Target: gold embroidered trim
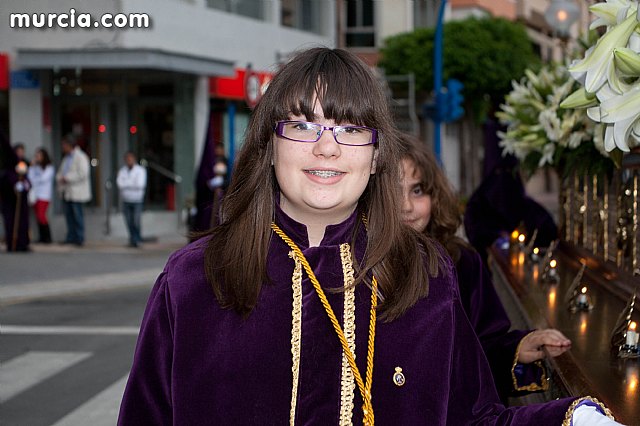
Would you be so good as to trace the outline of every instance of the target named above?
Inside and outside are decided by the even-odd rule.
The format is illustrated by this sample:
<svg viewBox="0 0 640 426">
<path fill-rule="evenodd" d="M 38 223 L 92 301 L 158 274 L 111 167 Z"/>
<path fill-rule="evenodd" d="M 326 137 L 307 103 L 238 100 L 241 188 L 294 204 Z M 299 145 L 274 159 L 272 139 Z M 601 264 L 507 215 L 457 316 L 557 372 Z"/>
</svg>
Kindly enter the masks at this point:
<svg viewBox="0 0 640 426">
<path fill-rule="evenodd" d="M 316 276 L 301 250 L 273 221 L 270 228 L 294 251 L 296 256 L 300 261 L 311 282 L 336 333 L 354 375 L 355 380 L 363 400 L 363 407 L 362 405 L 365 426 L 374 425 L 375 419 L 372 403 L 372 397 L 371 392 L 373 377 L 375 341 L 376 317 L 376 311 L 378 304 L 377 291 L 378 293 L 378 283 L 376 277 L 372 275 L 371 286 L 371 302 L 369 324 L 369 337 L 367 347 L 367 358 L 366 381 L 363 380 L 358 367 L 355 361 L 355 356 L 351 350 L 345 336 L 341 326 Z"/>
<path fill-rule="evenodd" d="M 355 358 L 355 301 L 354 274 L 351 253 L 349 244 L 340 244 L 340 253 L 343 272 L 344 287 L 345 287 L 343 307 L 343 324 L 344 334 L 348 344 Z M 342 350 L 341 400 L 340 415 L 340 419 L 339 423 L 341 426 L 352 425 L 352 418 L 354 407 L 354 401 L 355 381 L 354 376 L 349 364 L 346 354 Z"/>
<path fill-rule="evenodd" d="M 572 417 L 576 408 L 578 404 L 585 400 L 588 400 L 594 403 L 603 411 L 606 416 L 612 420 L 616 420 L 615 419 L 611 412 L 605 405 L 595 398 L 589 396 L 585 396 L 587 397 L 582 397 L 575 400 L 572 403 L 568 408 L 562 426 L 572 426 Z"/>
<path fill-rule="evenodd" d="M 289 251 L 289 257 L 294 259 L 295 265 L 292 277 L 293 300 L 292 305 L 292 335 L 291 339 L 292 369 L 293 382 L 292 389 L 290 415 L 290 425 L 293 426 L 295 422 L 296 409 L 299 380 L 300 357 L 301 349 L 301 333 L 302 311 L 302 265 L 300 260 L 295 255 L 294 251 Z"/>
<path fill-rule="evenodd" d="M 541 380 L 541 384 L 533 382 L 527 385 L 519 386 L 517 380 L 515 373 L 515 369 L 518 363 L 518 360 L 521 347 L 525 339 L 529 337 L 532 333 L 529 333 L 522 338 L 517 347 L 514 358 L 511 370 L 511 374 L 514 388 L 517 391 L 546 391 L 549 387 L 549 382 L 548 382 L 546 369 L 541 361 L 535 361 L 536 366 L 542 370 Z"/>
</svg>

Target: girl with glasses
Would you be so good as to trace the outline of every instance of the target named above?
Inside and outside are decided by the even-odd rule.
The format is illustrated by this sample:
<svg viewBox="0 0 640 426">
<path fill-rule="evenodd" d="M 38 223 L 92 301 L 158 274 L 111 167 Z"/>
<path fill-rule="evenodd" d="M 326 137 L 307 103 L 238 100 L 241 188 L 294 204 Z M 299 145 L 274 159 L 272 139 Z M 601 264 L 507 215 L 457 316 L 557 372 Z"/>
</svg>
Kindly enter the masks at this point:
<svg viewBox="0 0 640 426">
<path fill-rule="evenodd" d="M 251 117 L 221 212 L 220 221 L 207 235 L 172 255 L 153 288 L 143 320 L 133 365 L 121 407 L 119 424 L 375 424 L 558 424 L 573 412 L 575 398 L 554 401 L 545 406 L 505 409 L 499 402 L 483 352 L 458 300 L 453 264 L 441 247 L 402 224 L 400 217 L 399 166 L 400 145 L 380 82 L 365 64 L 347 51 L 317 48 L 298 53 L 276 74 Z M 369 136 L 354 139 L 345 135 L 360 131 Z"/>
</svg>

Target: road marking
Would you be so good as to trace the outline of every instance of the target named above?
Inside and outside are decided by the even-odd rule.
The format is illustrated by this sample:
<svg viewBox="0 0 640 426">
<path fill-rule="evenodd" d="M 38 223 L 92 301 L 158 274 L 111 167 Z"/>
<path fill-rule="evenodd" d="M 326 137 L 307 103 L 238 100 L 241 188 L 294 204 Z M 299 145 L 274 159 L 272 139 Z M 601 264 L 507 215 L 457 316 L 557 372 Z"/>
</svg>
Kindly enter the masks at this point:
<svg viewBox="0 0 640 426">
<path fill-rule="evenodd" d="M 139 327 L 113 326 L 109 327 L 105 326 L 35 326 L 13 325 L 0 325 L 0 334 L 35 335 L 124 335 L 128 335 L 135 336 L 139 334 Z"/>
<path fill-rule="evenodd" d="M 38 383 L 47 379 L 92 355 L 90 352 L 57 352 L 31 351 L 12 359 L 2 364 L 0 370 L 0 403 L 4 402 Z"/>
<path fill-rule="evenodd" d="M 102 391 L 54 424 L 53 426 L 78 426 L 82 425 L 101 426 L 112 426 L 116 424 L 119 412 L 120 404 L 128 378 L 128 374 L 123 377 Z"/>
</svg>

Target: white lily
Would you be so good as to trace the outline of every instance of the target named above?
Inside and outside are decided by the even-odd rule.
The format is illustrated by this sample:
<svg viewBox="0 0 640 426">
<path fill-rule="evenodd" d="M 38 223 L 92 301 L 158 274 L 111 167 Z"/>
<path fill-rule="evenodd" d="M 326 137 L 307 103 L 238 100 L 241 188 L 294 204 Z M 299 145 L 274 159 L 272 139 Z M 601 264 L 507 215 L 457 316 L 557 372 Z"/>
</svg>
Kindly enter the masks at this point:
<svg viewBox="0 0 640 426">
<path fill-rule="evenodd" d="M 608 26 L 615 25 L 621 9 L 627 9 L 630 5 L 629 1 L 619 0 L 608 1 L 605 3 L 600 3 L 590 6 L 589 9 L 598 18 L 591 23 L 589 29 L 594 29 L 604 25 Z"/>
<path fill-rule="evenodd" d="M 546 109 L 538 115 L 538 119 L 543 128 L 548 139 L 553 142 L 558 142 L 561 136 L 560 131 L 561 124 L 559 119 L 555 110 L 550 109 Z"/>
<path fill-rule="evenodd" d="M 629 40 L 628 47 L 635 52 L 640 52 L 640 35 L 637 30 L 631 36 Z M 640 21 L 640 17 L 638 20 Z"/>
<path fill-rule="evenodd" d="M 598 105 L 598 100 L 595 93 L 587 93 L 584 89 L 574 92 L 576 83 L 571 80 L 567 69 L 556 64 L 544 67 L 536 73 L 530 70 L 526 71 L 524 77 L 518 82 L 512 82 L 513 91 L 505 97 L 505 102 L 496 116 L 508 127 L 506 133 L 499 133 L 500 146 L 505 154 L 510 153 L 523 160 L 523 164 L 533 168 L 549 165 L 557 166 L 562 159 L 557 156 L 559 147 L 563 147 L 562 155 L 573 155 L 574 150 L 584 142 L 592 143 L 594 126 L 586 114 L 586 109 L 569 109 L 560 107 L 561 101 L 568 96 L 573 97 L 568 101 L 581 103 L 583 107 Z M 529 160 L 536 158 L 535 163 Z"/>
<path fill-rule="evenodd" d="M 553 155 L 554 157 L 556 147 L 552 144 L 547 144 L 543 147 L 542 156 L 539 161 L 538 166 L 538 167 L 542 167 L 546 164 L 553 164 Z"/>
<path fill-rule="evenodd" d="M 573 132 L 575 133 L 570 134 L 568 140 L 568 147 L 572 149 L 577 148 L 583 140 L 586 133 L 582 132 Z"/>
<path fill-rule="evenodd" d="M 597 150 L 604 156 L 608 156 L 608 152 L 605 148 L 604 143 L 604 137 L 605 125 L 601 124 L 596 124 L 593 135 L 593 142 Z"/>
<path fill-rule="evenodd" d="M 609 152 L 613 151 L 616 147 L 614 139 L 613 126 L 614 125 L 606 125 L 605 128 L 604 141 L 605 149 Z"/>
<path fill-rule="evenodd" d="M 614 61 L 616 69 L 626 76 L 636 77 L 640 76 L 640 54 L 627 47 L 620 47 L 613 50 L 614 56 Z"/>
<path fill-rule="evenodd" d="M 628 139 L 640 119 L 640 87 L 636 87 L 622 95 L 618 96 L 614 96 L 602 101 L 599 107 L 592 107 L 587 110 L 588 116 L 595 121 L 605 123 L 607 126 L 605 133 L 605 147 L 608 151 L 612 150 L 616 147 L 625 152 L 630 150 Z"/>
<path fill-rule="evenodd" d="M 598 101 L 595 94 L 588 93 L 583 86 L 575 91 L 567 97 L 560 103 L 560 107 L 567 109 L 581 108 L 585 108 L 597 105 Z"/>
<path fill-rule="evenodd" d="M 621 23 L 612 28 L 599 39 L 596 45 L 587 55 L 584 59 L 571 67 L 569 71 L 577 78 L 582 73 L 586 73 L 585 87 L 588 92 L 593 93 L 600 89 L 610 76 L 609 69 L 613 64 L 613 48 L 626 46 L 632 33 L 636 28 L 638 23 L 636 14 L 629 16 Z"/>
</svg>

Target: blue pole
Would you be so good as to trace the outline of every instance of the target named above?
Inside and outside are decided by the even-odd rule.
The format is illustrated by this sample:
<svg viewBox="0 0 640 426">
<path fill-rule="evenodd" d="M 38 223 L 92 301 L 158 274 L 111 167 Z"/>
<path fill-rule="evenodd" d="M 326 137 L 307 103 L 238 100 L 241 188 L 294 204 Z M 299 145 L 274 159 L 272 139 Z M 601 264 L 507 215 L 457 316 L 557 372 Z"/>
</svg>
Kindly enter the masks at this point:
<svg viewBox="0 0 640 426">
<path fill-rule="evenodd" d="M 443 22 L 444 12 L 446 5 L 446 0 L 441 0 L 434 41 L 434 58 L 433 62 L 434 66 L 434 89 L 435 95 L 436 111 L 442 111 L 442 105 L 439 104 L 442 102 L 442 96 L 440 95 L 442 88 L 443 58 Z M 438 113 L 436 116 L 434 123 L 434 154 L 438 162 L 442 165 L 441 156 L 441 121 Z"/>
<path fill-rule="evenodd" d="M 230 177 L 233 169 L 235 153 L 235 123 L 236 105 L 230 101 L 227 108 L 229 124 L 229 134 L 228 171 L 228 176 Z"/>
</svg>

